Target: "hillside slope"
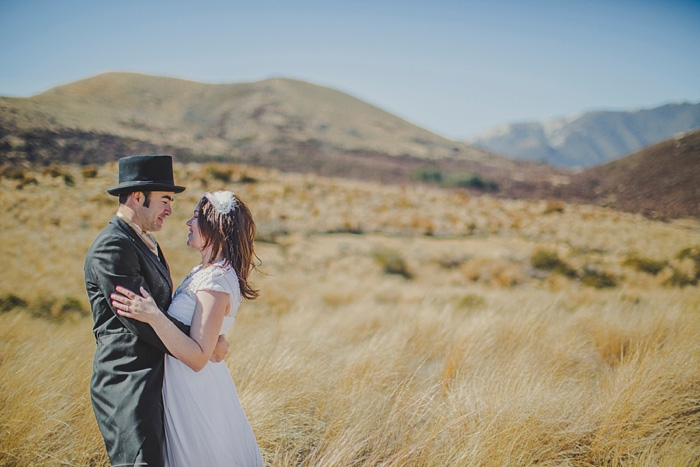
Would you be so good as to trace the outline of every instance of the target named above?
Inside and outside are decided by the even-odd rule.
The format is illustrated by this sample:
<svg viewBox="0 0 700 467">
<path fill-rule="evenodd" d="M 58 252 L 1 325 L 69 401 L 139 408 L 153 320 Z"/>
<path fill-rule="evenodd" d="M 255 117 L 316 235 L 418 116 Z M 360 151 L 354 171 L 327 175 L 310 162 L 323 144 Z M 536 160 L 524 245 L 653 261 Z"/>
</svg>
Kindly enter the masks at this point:
<svg viewBox="0 0 700 467">
<path fill-rule="evenodd" d="M 57 162 L 67 162 L 84 164 L 108 162 L 126 154 L 158 152 L 173 154 L 179 161 L 218 161 L 244 163 L 290 171 L 406 183 L 417 172 L 428 170 L 470 173 L 492 180 L 507 191 L 513 180 L 525 180 L 534 185 L 545 183 L 556 171 L 546 165 L 515 161 L 439 136 L 342 92 L 301 81 L 279 78 L 257 82 L 211 85 L 182 80 L 129 73 L 107 73 L 52 89 L 28 99 L 0 98 L 0 160 L 11 165 L 22 164 L 45 165 Z"/>
<path fill-rule="evenodd" d="M 672 137 L 676 134 L 700 128 L 700 104 L 678 103 L 650 109 L 619 112 L 606 111 L 588 112 L 576 117 L 548 122 L 533 122 L 505 125 L 471 139 L 468 143 L 517 160 L 541 161 L 558 167 L 590 167 L 606 163 Z"/>
<path fill-rule="evenodd" d="M 559 188 L 558 194 L 564 198 L 581 202 L 589 202 L 633 212 L 640 212 L 650 217 L 671 218 L 700 216 L 700 130 L 685 134 L 652 146 L 616 161 L 584 171 L 572 177 L 569 186 Z"/>
<path fill-rule="evenodd" d="M 227 155 L 254 146 L 263 151 L 271 149 L 284 141 L 321 141 L 329 147 L 350 151 L 370 151 L 393 155 L 408 155 L 427 159 L 448 158 L 465 158 L 481 161 L 489 156 L 484 152 L 439 136 L 339 91 L 296 80 L 277 78 L 258 82 L 212 85 L 182 80 L 127 73 L 108 73 L 55 88 L 28 99 L 2 98 L 1 107 L 4 123 L 23 129 L 38 127 L 49 129 L 64 128 L 103 133 L 149 141 L 155 144 L 168 144 L 210 154 Z"/>
</svg>

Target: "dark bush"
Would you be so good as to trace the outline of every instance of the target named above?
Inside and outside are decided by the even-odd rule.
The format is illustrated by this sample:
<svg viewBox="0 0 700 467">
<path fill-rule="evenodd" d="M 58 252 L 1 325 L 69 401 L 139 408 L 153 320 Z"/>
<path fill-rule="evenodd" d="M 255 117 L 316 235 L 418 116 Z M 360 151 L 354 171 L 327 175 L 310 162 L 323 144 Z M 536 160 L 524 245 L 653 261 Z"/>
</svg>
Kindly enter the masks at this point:
<svg viewBox="0 0 700 467">
<path fill-rule="evenodd" d="M 581 279 L 582 284 L 600 289 L 603 288 L 609 288 L 617 286 L 618 282 L 617 278 L 610 273 L 590 267 L 585 267 Z"/>
<path fill-rule="evenodd" d="M 559 258 L 558 254 L 554 250 L 538 249 L 531 255 L 531 264 L 534 268 L 554 272 L 572 278 L 577 277 L 577 272 L 573 267 L 563 260 Z"/>
<path fill-rule="evenodd" d="M 12 293 L 8 293 L 0 296 L 0 313 L 4 313 L 10 311 L 15 308 L 23 308 L 27 306 L 27 302 L 18 296 Z"/>
<path fill-rule="evenodd" d="M 22 168 L 18 167 L 10 167 L 3 171 L 3 176 L 8 179 L 15 180 L 20 180 L 18 181 L 24 180 L 26 175 L 26 171 Z"/>
<path fill-rule="evenodd" d="M 436 184 L 447 187 L 458 188 L 470 188 L 485 191 L 498 191 L 499 187 L 495 182 L 481 177 L 477 174 L 460 171 L 443 171 L 436 169 L 420 169 L 415 171 L 411 175 L 411 179 L 422 182 Z"/>
<path fill-rule="evenodd" d="M 667 286 L 685 287 L 686 286 L 696 286 L 698 283 L 698 279 L 694 277 L 688 275 L 682 272 L 675 268 L 673 268 L 673 272 L 671 276 L 665 280 L 663 284 Z"/>
<path fill-rule="evenodd" d="M 679 260 L 689 259 L 693 261 L 695 266 L 695 279 L 700 281 L 700 246 L 694 246 L 682 249 L 676 256 Z"/>
<path fill-rule="evenodd" d="M 60 176 L 64 176 L 68 173 L 63 168 L 55 164 L 51 164 L 43 169 L 42 172 L 45 175 L 49 175 L 54 178 L 56 178 Z"/>
<path fill-rule="evenodd" d="M 438 265 L 444 269 L 451 270 L 460 267 L 467 262 L 470 258 L 462 256 L 464 257 L 448 257 L 437 260 Z"/>
<path fill-rule="evenodd" d="M 421 169 L 416 171 L 411 174 L 411 179 L 428 183 L 433 183 L 438 184 L 442 183 L 443 179 L 443 175 L 441 171 L 433 169 Z"/>
<path fill-rule="evenodd" d="M 639 271 L 654 275 L 658 275 L 668 264 L 668 261 L 657 260 L 631 255 L 623 261 L 622 265 L 631 267 Z"/>
<path fill-rule="evenodd" d="M 452 173 L 446 180 L 445 185 L 455 187 L 468 188 L 472 188 L 484 191 L 498 191 L 498 185 L 494 182 L 490 180 L 484 179 L 478 175 L 456 172 L 458 173 Z"/>
<path fill-rule="evenodd" d="M 38 183 L 37 179 L 31 176 L 25 176 L 18 184 L 15 189 L 22 190 L 25 186 L 32 185 L 38 185 Z"/>
<path fill-rule="evenodd" d="M 205 166 L 204 171 L 207 176 L 219 181 L 226 183 L 231 182 L 233 175 L 234 171 L 232 167 L 222 164 L 209 164 Z"/>
<path fill-rule="evenodd" d="M 565 209 L 565 203 L 560 200 L 548 200 L 544 210 L 544 214 L 557 213 L 563 213 Z"/>
<path fill-rule="evenodd" d="M 255 178 L 245 173 L 243 173 L 238 181 L 240 183 L 247 184 L 251 184 L 258 183 L 258 179 Z"/>
<path fill-rule="evenodd" d="M 81 170 L 83 178 L 87 179 L 89 178 L 93 178 L 97 177 L 98 173 L 98 168 L 96 165 L 92 164 L 90 165 L 84 166 Z"/>
<path fill-rule="evenodd" d="M 413 275 L 409 270 L 403 258 L 395 252 L 386 250 L 388 251 L 382 251 L 375 254 L 375 261 L 382 266 L 385 273 L 388 274 L 394 274 L 399 275 L 407 279 L 411 279 Z"/>
<path fill-rule="evenodd" d="M 29 310 L 31 314 L 37 317 L 46 318 L 53 320 L 61 320 L 73 316 L 82 316 L 88 314 L 88 310 L 84 307 L 82 302 L 74 297 L 66 296 L 64 297 L 43 297 L 34 302 L 29 305 Z"/>
</svg>

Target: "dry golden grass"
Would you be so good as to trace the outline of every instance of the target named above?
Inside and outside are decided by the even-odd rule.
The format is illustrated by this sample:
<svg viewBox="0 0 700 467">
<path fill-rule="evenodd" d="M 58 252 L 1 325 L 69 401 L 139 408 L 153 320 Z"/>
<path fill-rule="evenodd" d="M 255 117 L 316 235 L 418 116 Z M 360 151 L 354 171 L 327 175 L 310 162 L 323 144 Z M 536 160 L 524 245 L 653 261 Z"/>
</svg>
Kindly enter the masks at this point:
<svg viewBox="0 0 700 467">
<path fill-rule="evenodd" d="M 177 284 L 199 258 L 186 248 L 184 222 L 203 190 L 227 186 L 249 203 L 261 230 L 257 250 L 263 265 L 254 278 L 262 296 L 245 304 L 229 337 L 232 347 L 227 362 L 268 466 L 426 465 L 539 465 L 546 466 L 649 465 L 696 465 L 700 464 L 700 295 L 697 288 L 664 286 L 665 274 L 653 276 L 622 265 L 631 253 L 675 264 L 674 255 L 683 248 L 700 244 L 700 224 L 696 221 L 663 223 L 599 208 L 497 200 L 413 186 L 388 186 L 287 174 L 232 166 L 232 182 L 207 181 L 201 166 L 178 167 L 177 179 L 190 187 L 178 198 L 173 217 L 157 236 L 169 259 Z M 87 307 L 81 272 L 86 249 L 117 206 L 103 191 L 114 183 L 115 167 L 105 167 L 97 178 L 83 180 L 75 168 L 75 187 L 66 187 L 62 179 L 34 173 L 38 183 L 16 191 L 14 180 L 0 180 L 0 206 L 5 213 L 0 236 L 0 297 L 13 293 L 28 304 L 0 315 L 0 465 L 107 465 L 107 459 L 89 404 L 88 387 L 93 347 L 90 317 L 71 314 L 65 319 L 42 317 L 40 297 L 74 297 Z M 578 270 L 594 266 L 616 276 L 617 287 L 598 289 L 571 278 L 531 268 L 530 257 L 539 247 L 552 250 Z M 396 255 L 409 275 L 387 273 L 379 253 Z M 242 173 L 258 183 L 239 183 Z"/>
</svg>

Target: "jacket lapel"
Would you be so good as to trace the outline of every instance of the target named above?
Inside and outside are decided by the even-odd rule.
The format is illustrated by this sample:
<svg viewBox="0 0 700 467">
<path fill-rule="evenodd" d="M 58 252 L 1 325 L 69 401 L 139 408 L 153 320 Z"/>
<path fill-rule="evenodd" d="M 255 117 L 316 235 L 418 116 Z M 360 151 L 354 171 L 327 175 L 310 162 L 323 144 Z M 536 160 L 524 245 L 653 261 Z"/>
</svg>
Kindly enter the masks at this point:
<svg viewBox="0 0 700 467">
<path fill-rule="evenodd" d="M 169 267 L 165 259 L 162 251 L 159 245 L 157 247 L 159 253 L 158 258 L 140 238 L 138 235 L 126 222 L 115 215 L 110 222 L 113 223 L 128 236 L 142 253 L 142 256 L 147 259 L 154 268 L 158 270 L 161 275 L 165 278 L 170 285 L 170 289 L 172 290 L 173 286 Z"/>
</svg>

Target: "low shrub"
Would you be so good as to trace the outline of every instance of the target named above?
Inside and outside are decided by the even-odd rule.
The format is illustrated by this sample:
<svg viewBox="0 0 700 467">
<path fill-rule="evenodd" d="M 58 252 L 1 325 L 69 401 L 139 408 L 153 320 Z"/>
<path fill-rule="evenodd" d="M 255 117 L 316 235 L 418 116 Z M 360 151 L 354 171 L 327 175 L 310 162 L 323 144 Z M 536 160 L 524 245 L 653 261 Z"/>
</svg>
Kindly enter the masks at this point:
<svg viewBox="0 0 700 467">
<path fill-rule="evenodd" d="M 560 200 L 548 200 L 543 213 L 545 214 L 558 213 L 563 213 L 565 209 L 565 203 Z"/>
<path fill-rule="evenodd" d="M 700 246 L 695 246 L 682 249 L 676 256 L 677 259 L 682 260 L 688 259 L 693 261 L 695 268 L 695 279 L 700 281 Z"/>
<path fill-rule="evenodd" d="M 70 316 L 78 316 L 87 315 L 89 312 L 81 300 L 71 296 L 57 297 L 43 296 L 33 300 L 26 300 L 12 293 L 6 293 L 0 297 L 0 313 L 5 313 L 17 309 L 23 309 L 29 312 L 32 316 L 43 318 L 48 318 L 53 320 L 66 318 Z"/>
<path fill-rule="evenodd" d="M 554 272 L 569 277 L 573 278 L 577 277 L 577 272 L 572 266 L 560 258 L 559 257 L 556 251 L 545 249 L 538 249 L 531 255 L 531 264 L 533 268 Z"/>
<path fill-rule="evenodd" d="M 88 311 L 81 301 L 74 297 L 70 296 L 62 297 L 43 297 L 36 300 L 29 304 L 28 309 L 31 314 L 37 317 L 46 318 L 53 320 L 61 320 L 66 318 L 87 315 Z"/>
<path fill-rule="evenodd" d="M 88 179 L 97 177 L 98 173 L 98 168 L 96 165 L 93 164 L 82 167 L 81 172 L 84 179 Z"/>
<path fill-rule="evenodd" d="M 481 177 L 480 175 L 462 171 L 443 171 L 436 169 L 420 169 L 415 171 L 411 175 L 411 179 L 422 182 L 435 184 L 447 187 L 458 188 L 470 188 L 482 191 L 498 191 L 499 188 L 496 182 Z"/>
<path fill-rule="evenodd" d="M 698 279 L 676 268 L 672 268 L 672 273 L 663 283 L 663 285 L 670 286 L 680 287 L 691 286 L 696 286 L 698 283 Z"/>
<path fill-rule="evenodd" d="M 0 297 L 0 313 L 4 313 L 12 310 L 16 308 L 23 308 L 27 306 L 27 302 L 20 297 L 12 293 L 6 293 Z"/>
<path fill-rule="evenodd" d="M 414 180 L 429 183 L 441 184 L 443 180 L 443 174 L 440 170 L 430 169 L 421 169 L 417 170 L 411 174 L 411 179 Z"/>
<path fill-rule="evenodd" d="M 247 174 L 248 173 L 242 173 L 238 181 L 239 183 L 246 184 L 254 184 L 259 182 L 260 181 L 256 178 Z"/>
<path fill-rule="evenodd" d="M 54 164 L 52 164 L 42 169 L 42 174 L 47 175 L 49 175 L 54 178 L 67 175 L 67 171 L 63 168 L 58 165 Z"/>
<path fill-rule="evenodd" d="M 639 271 L 654 275 L 658 275 L 664 268 L 668 266 L 668 261 L 655 260 L 634 255 L 628 256 L 621 265 L 631 267 Z"/>
<path fill-rule="evenodd" d="M 483 307 L 486 303 L 484 298 L 478 295 L 474 294 L 467 294 L 460 298 L 457 302 L 457 307 L 464 309 L 474 309 Z"/>
<path fill-rule="evenodd" d="M 363 228 L 358 224 L 354 224 L 347 220 L 345 220 L 341 226 L 332 229 L 328 229 L 326 232 L 330 234 L 347 234 L 360 235 L 364 234 Z"/>
<path fill-rule="evenodd" d="M 437 264 L 442 268 L 448 270 L 459 268 L 469 260 L 469 258 L 465 256 L 459 257 L 447 257 L 441 258 L 437 260 Z"/>
<path fill-rule="evenodd" d="M 26 172 L 23 168 L 19 167 L 9 167 L 3 170 L 3 176 L 8 179 L 21 181 L 26 178 Z"/>
<path fill-rule="evenodd" d="M 392 274 L 399 275 L 407 279 L 413 279 L 413 274 L 409 269 L 404 259 L 396 252 L 388 250 L 385 250 L 380 252 L 375 253 L 374 257 L 377 262 L 383 269 L 386 274 Z"/>
<path fill-rule="evenodd" d="M 498 191 L 499 188 L 496 182 L 488 179 L 485 179 L 478 175 L 457 172 L 448 177 L 446 183 L 447 186 L 464 188 L 472 188 L 484 191 Z"/>
<path fill-rule="evenodd" d="M 18 184 L 15 189 L 22 190 L 25 186 L 32 185 L 38 185 L 38 181 L 35 177 L 31 176 L 25 176 Z"/>
<path fill-rule="evenodd" d="M 204 172 L 206 176 L 211 178 L 222 182 L 227 183 L 231 182 L 233 177 L 234 169 L 230 166 L 225 165 L 221 164 L 207 164 L 204 168 Z"/>
<path fill-rule="evenodd" d="M 618 284 L 618 279 L 613 274 L 591 267 L 585 267 L 581 277 L 582 284 L 599 289 L 616 287 Z"/>
</svg>

